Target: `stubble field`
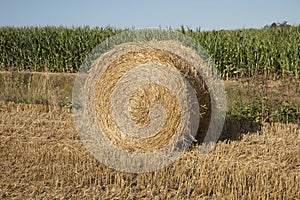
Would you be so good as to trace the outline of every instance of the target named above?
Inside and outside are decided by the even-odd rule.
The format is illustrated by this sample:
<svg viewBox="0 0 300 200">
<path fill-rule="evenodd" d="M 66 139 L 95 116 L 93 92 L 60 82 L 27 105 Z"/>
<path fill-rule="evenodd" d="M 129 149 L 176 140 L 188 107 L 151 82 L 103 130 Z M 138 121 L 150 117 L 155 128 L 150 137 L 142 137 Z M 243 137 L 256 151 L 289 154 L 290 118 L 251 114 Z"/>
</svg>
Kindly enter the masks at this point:
<svg viewBox="0 0 300 200">
<path fill-rule="evenodd" d="M 34 76 L 30 76 L 26 83 L 14 85 L 17 81 L 11 81 L 6 77 L 2 77 L 2 89 L 0 108 L 0 195 L 1 199 L 300 199 L 300 127 L 298 121 L 291 123 L 273 122 L 271 116 L 260 122 L 249 122 L 241 119 L 243 113 L 231 112 L 231 117 L 227 118 L 221 139 L 210 153 L 204 157 L 199 154 L 200 144 L 195 144 L 178 160 L 166 168 L 154 172 L 137 174 L 120 172 L 107 167 L 95 159 L 83 146 L 73 124 L 71 109 L 68 107 L 72 85 L 67 77 L 61 78 L 57 74 L 56 81 L 51 82 L 51 76 L 48 80 Z M 266 93 L 250 80 L 241 81 L 226 81 L 229 108 L 234 108 L 234 99 L 247 103 L 250 93 L 255 97 L 264 94 L 265 105 L 276 105 L 277 100 L 283 102 L 286 97 L 292 105 L 299 105 L 299 82 L 287 84 L 292 88 L 288 88 L 284 81 L 268 83 L 262 83 L 269 87 Z M 37 88 L 34 80 L 40 83 Z M 279 100 L 276 94 L 281 94 Z"/>
</svg>

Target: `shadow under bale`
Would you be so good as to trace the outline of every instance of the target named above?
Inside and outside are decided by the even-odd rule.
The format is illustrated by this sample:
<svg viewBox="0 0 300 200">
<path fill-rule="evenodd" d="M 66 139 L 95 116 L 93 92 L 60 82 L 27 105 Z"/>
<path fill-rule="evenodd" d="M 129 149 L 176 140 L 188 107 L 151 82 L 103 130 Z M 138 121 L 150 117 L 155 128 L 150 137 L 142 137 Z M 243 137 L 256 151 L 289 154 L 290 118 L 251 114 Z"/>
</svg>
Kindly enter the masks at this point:
<svg viewBox="0 0 300 200">
<path fill-rule="evenodd" d="M 261 123 L 248 120 L 240 120 L 233 117 L 226 117 L 223 129 L 221 134 L 219 140 L 223 141 L 224 140 L 240 140 L 242 136 L 242 135 L 252 133 L 254 133 L 261 130 L 262 125 Z"/>
</svg>

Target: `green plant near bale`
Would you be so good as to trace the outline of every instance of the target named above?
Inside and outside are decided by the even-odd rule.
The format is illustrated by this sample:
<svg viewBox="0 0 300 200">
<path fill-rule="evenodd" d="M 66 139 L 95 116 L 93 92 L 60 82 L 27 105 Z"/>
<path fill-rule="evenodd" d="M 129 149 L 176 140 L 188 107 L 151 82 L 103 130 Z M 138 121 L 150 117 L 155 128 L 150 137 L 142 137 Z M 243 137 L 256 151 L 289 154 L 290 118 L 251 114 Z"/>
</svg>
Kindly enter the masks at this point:
<svg viewBox="0 0 300 200">
<path fill-rule="evenodd" d="M 277 120 L 283 123 L 287 123 L 294 122 L 298 120 L 300 120 L 300 112 L 296 109 L 290 106 L 291 105 L 287 102 L 283 102 L 281 107 L 278 108 L 274 113 L 274 115 L 279 119 Z"/>
<path fill-rule="evenodd" d="M 262 119 L 262 110 L 259 104 L 253 103 L 252 103 L 248 105 L 243 105 L 237 102 L 234 102 L 234 104 L 233 108 L 228 111 L 228 116 L 235 119 L 242 121 L 247 121 L 260 122 Z"/>
</svg>

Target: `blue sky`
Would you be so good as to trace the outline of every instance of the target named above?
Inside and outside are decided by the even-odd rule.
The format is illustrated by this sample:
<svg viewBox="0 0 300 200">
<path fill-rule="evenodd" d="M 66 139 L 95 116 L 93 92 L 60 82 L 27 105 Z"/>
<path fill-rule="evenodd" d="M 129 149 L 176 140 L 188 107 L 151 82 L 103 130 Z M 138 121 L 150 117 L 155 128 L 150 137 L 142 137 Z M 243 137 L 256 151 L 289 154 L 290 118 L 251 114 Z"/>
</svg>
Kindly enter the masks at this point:
<svg viewBox="0 0 300 200">
<path fill-rule="evenodd" d="M 183 25 L 192 28 L 200 27 L 201 30 L 249 28 L 260 28 L 267 24 L 286 21 L 290 24 L 295 25 L 300 24 L 300 0 L 184 0 L 107 0 L 103 1 L 99 0 L 37 0 L 0 0 L 0 26 L 81 26 L 88 25 L 92 27 L 98 26 L 103 27 L 110 26 L 118 28 L 129 28 L 166 27 L 177 28 Z"/>
</svg>

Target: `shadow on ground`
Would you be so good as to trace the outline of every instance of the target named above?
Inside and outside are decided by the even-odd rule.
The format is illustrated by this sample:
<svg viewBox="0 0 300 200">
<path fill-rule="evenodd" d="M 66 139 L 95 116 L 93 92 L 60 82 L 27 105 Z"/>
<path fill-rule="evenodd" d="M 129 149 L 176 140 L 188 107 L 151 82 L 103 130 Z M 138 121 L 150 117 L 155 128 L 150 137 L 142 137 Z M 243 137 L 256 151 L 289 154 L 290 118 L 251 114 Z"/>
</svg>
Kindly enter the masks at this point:
<svg viewBox="0 0 300 200">
<path fill-rule="evenodd" d="M 241 120 L 234 117 L 228 116 L 226 116 L 226 117 L 222 131 L 218 140 L 219 141 L 227 141 L 225 140 L 237 141 L 242 139 L 243 135 L 256 133 L 256 132 L 261 130 L 262 128 L 262 124 L 258 122 L 256 122 L 249 120 Z M 193 143 L 195 144 L 202 145 L 205 137 L 207 133 L 207 128 L 209 127 L 206 127 L 205 131 L 199 129 L 197 134 L 195 138 L 197 142 Z"/>
<path fill-rule="evenodd" d="M 242 137 L 242 135 L 247 134 L 256 133 L 256 132 L 261 130 L 262 125 L 261 123 L 248 120 L 240 120 L 232 117 L 228 117 L 228 115 L 225 120 L 224 126 L 221 134 L 219 140 L 223 141 L 224 140 L 240 140 Z"/>
</svg>

